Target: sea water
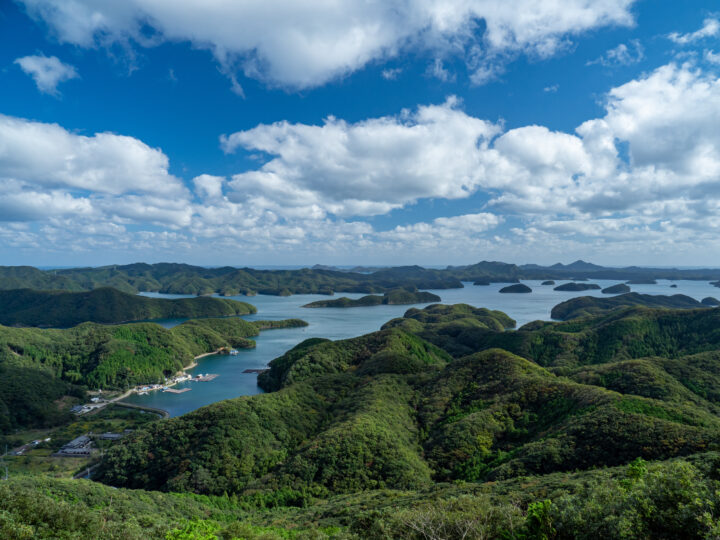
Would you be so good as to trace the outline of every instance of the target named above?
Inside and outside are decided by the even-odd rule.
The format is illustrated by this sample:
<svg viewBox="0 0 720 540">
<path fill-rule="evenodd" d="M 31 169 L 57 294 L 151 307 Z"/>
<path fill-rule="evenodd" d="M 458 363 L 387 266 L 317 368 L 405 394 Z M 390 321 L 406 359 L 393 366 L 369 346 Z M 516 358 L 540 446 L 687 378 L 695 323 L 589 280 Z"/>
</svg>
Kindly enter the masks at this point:
<svg viewBox="0 0 720 540">
<path fill-rule="evenodd" d="M 422 308 L 429 304 L 394 306 L 389 305 L 349 308 L 302 308 L 309 302 L 329 299 L 327 295 L 295 295 L 286 297 L 259 295 L 252 297 L 237 296 L 231 298 L 251 303 L 258 308 L 258 313 L 242 317 L 247 320 L 274 320 L 298 318 L 308 321 L 309 327 L 266 330 L 255 338 L 257 345 L 256 349 L 241 349 L 238 355 L 210 355 L 199 360 L 196 367 L 187 371 L 192 375 L 209 373 L 219 375 L 214 380 L 206 382 L 184 382 L 173 387 L 179 389 L 187 387 L 192 391 L 177 394 L 155 391 L 143 396 L 132 395 L 124 401 L 167 410 L 171 416 L 177 416 L 217 401 L 263 392 L 257 385 L 257 374 L 243 372 L 248 369 L 263 369 L 271 361 L 302 341 L 312 337 L 321 337 L 336 340 L 354 337 L 378 330 L 386 322 L 402 315 L 411 307 Z M 517 327 L 535 320 L 549 320 L 552 307 L 568 299 L 580 296 L 604 296 L 600 290 L 573 292 L 554 291 L 554 286 L 542 286 L 540 281 L 522 281 L 534 291 L 528 294 L 502 294 L 497 291 L 508 284 L 492 284 L 488 286 L 475 286 L 471 283 L 464 283 L 465 287 L 461 289 L 432 290 L 444 304 L 466 303 L 474 306 L 503 311 L 517 321 Z M 699 300 L 709 296 L 720 297 L 720 290 L 704 281 L 672 281 L 659 280 L 655 285 L 631 285 L 631 291 L 646 294 L 684 294 Z M 184 319 L 154 321 L 166 327 L 171 327 L 181 323 Z M 597 284 L 604 288 L 620 281 L 594 280 L 586 282 Z M 150 297 L 176 298 L 185 296 L 154 293 L 142 293 Z M 360 298 L 363 294 L 337 293 L 334 297 Z M 556 284 L 566 283 L 557 279 Z"/>
</svg>

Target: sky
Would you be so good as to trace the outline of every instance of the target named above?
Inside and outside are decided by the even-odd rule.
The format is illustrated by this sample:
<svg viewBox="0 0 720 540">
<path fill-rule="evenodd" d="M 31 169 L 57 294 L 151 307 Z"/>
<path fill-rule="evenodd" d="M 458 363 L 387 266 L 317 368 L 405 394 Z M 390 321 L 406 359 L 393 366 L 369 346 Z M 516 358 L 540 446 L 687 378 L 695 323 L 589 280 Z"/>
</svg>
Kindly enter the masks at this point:
<svg viewBox="0 0 720 540">
<path fill-rule="evenodd" d="M 720 266 L 720 3 L 700 0 L 515 0 L 123 0 L 0 0 L 0 265 L 73 266 L 168 261 L 207 265 L 416 264 L 469 264 L 482 260 L 547 264 L 582 259 L 605 265 Z"/>
</svg>

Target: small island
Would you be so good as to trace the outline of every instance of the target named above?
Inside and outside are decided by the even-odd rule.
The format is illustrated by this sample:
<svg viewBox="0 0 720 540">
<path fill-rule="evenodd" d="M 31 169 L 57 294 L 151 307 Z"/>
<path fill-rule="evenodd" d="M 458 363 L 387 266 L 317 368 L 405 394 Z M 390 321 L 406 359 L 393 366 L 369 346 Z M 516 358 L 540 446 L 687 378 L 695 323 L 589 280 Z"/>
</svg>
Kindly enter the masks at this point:
<svg viewBox="0 0 720 540">
<path fill-rule="evenodd" d="M 701 300 L 701 304 L 711 307 L 716 307 L 720 306 L 720 300 L 717 299 L 713 297 L 707 297 Z"/>
<path fill-rule="evenodd" d="M 551 280 L 546 280 L 541 283 L 542 286 L 548 286 L 555 285 L 555 281 Z"/>
<path fill-rule="evenodd" d="M 488 286 L 490 285 L 490 281 L 482 279 L 474 281 L 473 285 L 478 286 Z"/>
<path fill-rule="evenodd" d="M 690 297 L 678 294 L 672 296 L 637 294 L 639 293 L 629 293 L 608 298 L 588 297 L 590 296 L 573 298 L 557 305 L 551 310 L 551 319 L 566 321 L 574 318 L 602 315 L 615 309 L 634 307 L 678 309 L 689 309 L 706 308 L 707 306 Z"/>
<path fill-rule="evenodd" d="M 599 285 L 590 283 L 581 283 L 571 282 L 560 285 L 554 288 L 555 291 L 563 291 L 576 292 L 590 290 L 600 290 L 601 288 Z"/>
<path fill-rule="evenodd" d="M 626 284 L 620 283 L 606 288 L 601 291 L 604 294 L 622 294 L 631 292 L 631 288 Z"/>
<path fill-rule="evenodd" d="M 531 293 L 533 289 L 524 284 L 520 283 L 518 284 L 510 285 L 503 288 L 498 291 L 501 293 Z"/>
<path fill-rule="evenodd" d="M 441 298 L 437 295 L 424 291 L 419 291 L 416 289 L 397 289 L 384 293 L 382 296 L 378 295 L 369 295 L 356 299 L 351 299 L 346 297 L 330 300 L 321 300 L 309 303 L 301 306 L 307 308 L 338 308 L 365 307 L 381 305 L 402 305 L 432 303 L 440 302 Z"/>
<path fill-rule="evenodd" d="M 634 279 L 626 282 L 627 284 L 632 285 L 653 285 L 657 284 L 657 281 L 653 279 Z"/>
</svg>

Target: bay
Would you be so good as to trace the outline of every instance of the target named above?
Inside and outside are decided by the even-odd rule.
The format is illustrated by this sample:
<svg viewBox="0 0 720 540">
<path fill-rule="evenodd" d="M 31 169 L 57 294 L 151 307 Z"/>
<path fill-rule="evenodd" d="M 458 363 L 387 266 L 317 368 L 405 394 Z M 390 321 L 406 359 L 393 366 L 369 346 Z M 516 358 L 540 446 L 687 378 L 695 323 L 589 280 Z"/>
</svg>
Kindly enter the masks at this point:
<svg viewBox="0 0 720 540">
<path fill-rule="evenodd" d="M 186 387 L 192 390 L 179 394 L 156 391 L 142 396 L 134 394 L 124 401 L 167 410 L 171 416 L 177 416 L 217 401 L 263 392 L 257 385 L 257 374 L 243 372 L 248 369 L 262 369 L 272 360 L 304 340 L 313 337 L 321 337 L 334 340 L 351 338 L 378 330 L 386 322 L 402 315 L 411 307 L 421 308 L 429 304 L 409 306 L 380 306 L 349 308 L 302 308 L 304 304 L 317 300 L 328 299 L 326 295 L 295 295 L 287 297 L 259 295 L 252 297 L 237 296 L 232 298 L 250 303 L 258 307 L 258 313 L 242 317 L 247 320 L 277 320 L 297 317 L 308 322 L 310 326 L 302 328 L 267 330 L 255 338 L 257 345 L 255 349 L 240 350 L 238 356 L 210 355 L 199 360 L 196 367 L 187 371 L 192 375 L 209 373 L 219 375 L 214 380 L 206 382 L 186 382 L 173 387 L 179 390 Z M 497 291 L 507 284 L 492 284 L 488 286 L 475 286 L 468 282 L 463 289 L 431 290 L 446 304 L 466 303 L 474 306 L 503 311 L 517 321 L 517 327 L 535 320 L 549 320 L 552 307 L 565 300 L 580 296 L 605 296 L 598 290 L 575 292 L 554 291 L 554 286 L 542 286 L 540 281 L 527 280 L 522 282 L 534 289 L 531 294 L 502 294 Z M 701 281 L 662 281 L 652 285 L 631 285 L 633 292 L 648 294 L 684 294 L 699 300 L 709 296 L 720 297 L 720 289 Z M 154 321 L 166 327 L 171 327 L 181 323 L 183 318 Z M 147 297 L 176 298 L 185 296 L 154 293 L 142 293 Z M 619 282 L 606 280 L 594 280 L 588 283 L 595 283 L 604 288 Z M 337 293 L 334 297 L 360 298 L 363 294 Z"/>
</svg>

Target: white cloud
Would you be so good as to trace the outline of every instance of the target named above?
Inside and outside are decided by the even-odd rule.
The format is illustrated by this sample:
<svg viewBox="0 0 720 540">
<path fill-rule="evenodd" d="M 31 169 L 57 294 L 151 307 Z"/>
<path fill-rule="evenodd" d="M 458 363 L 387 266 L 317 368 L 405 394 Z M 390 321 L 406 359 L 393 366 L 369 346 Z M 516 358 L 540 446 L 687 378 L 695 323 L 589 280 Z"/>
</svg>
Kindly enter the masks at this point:
<svg viewBox="0 0 720 540">
<path fill-rule="evenodd" d="M 643 60 L 644 56 L 644 48 L 638 40 L 632 40 L 629 46 L 625 44 L 621 44 L 605 52 L 605 54 L 595 60 L 587 62 L 587 65 L 599 64 L 606 67 L 619 66 L 617 65 L 625 66 L 634 64 Z"/>
<path fill-rule="evenodd" d="M 720 64 L 720 53 L 715 53 L 714 51 L 710 50 L 706 50 L 704 53 L 704 57 L 706 61 L 711 63 L 714 64 Z"/>
<path fill-rule="evenodd" d="M 151 148 L 136 138 L 108 133 L 98 133 L 92 136 L 77 135 L 66 130 L 59 125 L 36 122 L 0 114 L 0 180 L 13 179 L 43 186 L 90 190 L 94 192 L 117 194 L 132 192 L 142 192 L 169 195 L 183 194 L 184 190 L 181 181 L 168 173 L 168 158 L 161 150 Z"/>
<path fill-rule="evenodd" d="M 205 174 L 197 176 L 193 180 L 196 194 L 202 199 L 215 200 L 222 198 L 223 192 L 223 185 L 226 179 L 223 177 Z"/>
<path fill-rule="evenodd" d="M 209 2 L 202 0 L 179 0 L 171 3 L 152 0 L 130 0 L 100 3 L 92 0 L 21 0 L 30 15 L 47 23 L 61 41 L 87 47 L 115 42 L 127 43 L 131 41 L 148 46 L 163 41 L 189 41 L 198 47 L 209 49 L 230 77 L 236 92 L 242 92 L 234 73 L 237 67 L 247 76 L 274 84 L 298 88 L 313 87 L 360 69 L 372 61 L 392 58 L 405 49 L 445 51 L 468 55 L 473 50 L 500 63 L 503 56 L 523 53 L 544 59 L 567 45 L 568 37 L 603 26 L 633 24 L 630 9 L 635 0 L 558 0 L 553 2 L 488 0 L 439 0 L 364 2 L 349 0 L 264 1 L 260 0 Z M 155 31 L 151 36 L 147 31 L 149 26 Z"/>
<path fill-rule="evenodd" d="M 396 80 L 402 71 L 402 68 L 386 68 L 388 69 L 383 69 L 381 73 L 382 77 L 387 80 Z"/>
<path fill-rule="evenodd" d="M 258 170 L 235 175 L 229 184 L 235 193 L 228 196 L 266 206 L 271 202 L 275 204 L 274 209 L 296 209 L 308 215 L 321 215 L 327 212 L 340 216 L 381 214 L 423 198 L 435 197 L 453 199 L 466 197 L 477 188 L 481 172 L 480 151 L 499 130 L 494 124 L 469 116 L 459 109 L 455 97 L 441 105 L 420 107 L 413 113 L 406 111 L 397 116 L 372 119 L 352 124 L 330 117 L 320 126 L 280 122 L 221 137 L 221 145 L 227 153 L 240 148 L 268 153 L 274 157 Z"/>
<path fill-rule="evenodd" d="M 700 29 L 694 32 L 683 34 L 674 32 L 668 35 L 669 39 L 679 45 L 686 45 L 711 37 L 720 36 L 720 20 L 713 17 L 709 17 L 704 20 L 703 25 Z"/>
<path fill-rule="evenodd" d="M 75 78 L 79 77 L 78 73 L 72 65 L 66 64 L 61 61 L 55 56 L 47 57 L 43 55 L 32 55 L 18 58 L 13 62 L 19 65 L 22 70 L 33 79 L 37 87 L 41 92 L 56 96 L 60 94 L 57 89 L 59 83 Z"/>
<path fill-rule="evenodd" d="M 547 93 L 555 93 L 558 91 L 559 87 L 558 83 L 553 85 L 547 86 L 543 88 L 543 91 Z"/>
<path fill-rule="evenodd" d="M 438 79 L 443 82 L 453 82 L 455 79 L 455 75 L 445 68 L 442 59 L 436 58 L 430 66 L 428 66 L 426 73 L 430 76 L 434 77 Z"/>
<path fill-rule="evenodd" d="M 324 253 L 354 261 L 412 257 L 416 262 L 473 260 L 482 257 L 528 257 L 586 256 L 588 247 L 614 260 L 651 251 L 661 258 L 671 253 L 701 254 L 720 248 L 720 78 L 693 65 L 670 63 L 615 88 L 607 94 L 602 115 L 582 123 L 574 132 L 555 131 L 539 124 L 508 129 L 465 112 L 456 100 L 353 123 L 329 117 L 321 126 L 279 122 L 224 136 L 220 142 L 226 153 L 242 149 L 266 156 L 266 163 L 228 178 L 203 174 L 192 179 L 192 194 L 169 174 L 166 155 L 136 139 L 109 134 L 86 137 L 68 132 L 59 126 L 0 116 L 0 238 L 0 245 L 18 245 L 66 246 L 68 251 L 152 246 L 176 258 L 206 248 L 210 254 L 242 247 L 243 254 L 287 260 L 287 256 L 318 260 Z M 379 231 L 360 217 L 408 206 L 422 199 L 461 199 L 478 208 L 470 214 L 426 220 Z"/>
</svg>

